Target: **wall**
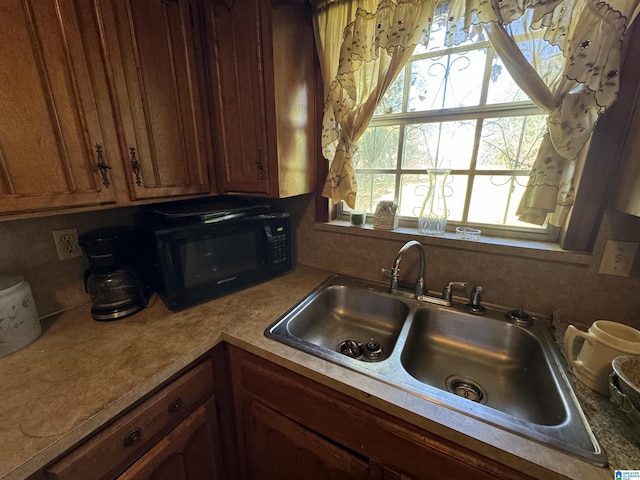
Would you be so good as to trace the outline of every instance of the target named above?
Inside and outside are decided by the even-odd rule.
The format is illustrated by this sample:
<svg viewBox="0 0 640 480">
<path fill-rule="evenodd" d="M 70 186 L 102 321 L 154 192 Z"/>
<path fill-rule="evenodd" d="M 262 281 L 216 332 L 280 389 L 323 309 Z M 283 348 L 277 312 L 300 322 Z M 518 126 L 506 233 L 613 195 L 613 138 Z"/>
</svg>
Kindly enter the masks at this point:
<svg viewBox="0 0 640 480">
<path fill-rule="evenodd" d="M 84 256 L 63 261 L 59 260 L 51 231 L 68 228 L 76 227 L 80 235 L 92 229 L 110 226 L 131 224 L 135 208 L 121 208 L 110 210 L 46 217 L 41 218 L 0 222 L 0 273 L 18 274 L 22 276 L 30 283 L 39 316 L 44 317 L 54 313 L 89 303 L 90 299 L 84 288 L 83 277 L 88 264 Z"/>
<path fill-rule="evenodd" d="M 640 242 L 640 219 L 614 211 L 608 211 L 602 224 L 590 266 L 541 260 L 535 257 L 519 257 L 425 244 L 427 288 L 439 291 L 449 281 L 465 281 L 472 285 L 481 284 L 485 288 L 484 301 L 504 306 L 510 309 L 522 306 L 529 312 L 550 316 L 559 308 L 558 316 L 572 323 L 588 326 L 596 319 L 605 318 L 622 322 L 640 328 L 640 262 L 637 257 L 630 278 L 597 274 L 605 240 L 610 239 Z M 380 274 L 380 267 L 390 268 L 398 250 L 407 239 L 391 240 L 366 237 L 348 234 L 351 229 L 345 228 L 346 234 L 314 230 L 314 196 L 298 198 L 292 205 L 300 219 L 297 225 L 298 262 L 330 271 L 380 281 L 389 281 Z M 415 272 L 407 272 L 408 265 L 403 265 L 403 278 L 415 280 Z M 417 255 L 409 251 L 404 262 L 415 263 Z M 430 241 L 425 237 L 421 237 L 424 243 Z"/>
<path fill-rule="evenodd" d="M 611 210 L 605 217 L 590 266 L 545 261 L 535 258 L 520 257 L 426 244 L 427 287 L 438 291 L 449 281 L 466 281 L 471 285 L 480 284 L 485 288 L 484 301 L 512 308 L 523 306 L 527 311 L 549 316 L 557 309 L 567 321 L 587 326 L 596 319 L 607 318 L 640 327 L 640 262 L 637 258 L 630 278 L 597 274 L 597 270 L 606 239 L 640 241 L 640 219 Z M 88 264 L 84 257 L 62 261 L 58 260 L 51 230 L 77 226 L 80 234 L 99 227 L 131 224 L 136 209 L 119 209 L 16 221 L 0 222 L 0 273 L 20 273 L 30 282 L 40 317 L 85 304 L 91 301 L 83 288 L 83 274 Z M 386 239 L 360 236 L 343 233 L 320 231 L 315 228 L 314 195 L 305 195 L 272 202 L 291 211 L 297 239 L 297 262 L 321 269 L 379 281 L 387 281 L 380 272 L 380 267 L 390 268 L 397 251 L 407 239 Z M 416 277 L 410 266 L 418 259 L 414 252 L 408 252 L 402 266 L 403 279 L 409 281 Z M 429 238 L 421 237 L 422 242 L 429 242 Z"/>
</svg>

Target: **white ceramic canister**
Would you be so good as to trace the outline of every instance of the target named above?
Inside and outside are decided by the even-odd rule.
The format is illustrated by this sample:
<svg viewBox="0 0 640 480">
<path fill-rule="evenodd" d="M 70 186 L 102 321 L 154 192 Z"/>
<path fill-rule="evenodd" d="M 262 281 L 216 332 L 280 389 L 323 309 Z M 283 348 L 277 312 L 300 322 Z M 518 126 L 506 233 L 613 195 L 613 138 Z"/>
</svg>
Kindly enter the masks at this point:
<svg viewBox="0 0 640 480">
<path fill-rule="evenodd" d="M 15 275 L 0 275 L 0 357 L 10 354 L 30 344 L 40 336 L 41 328 L 30 286 L 22 277 Z"/>
</svg>

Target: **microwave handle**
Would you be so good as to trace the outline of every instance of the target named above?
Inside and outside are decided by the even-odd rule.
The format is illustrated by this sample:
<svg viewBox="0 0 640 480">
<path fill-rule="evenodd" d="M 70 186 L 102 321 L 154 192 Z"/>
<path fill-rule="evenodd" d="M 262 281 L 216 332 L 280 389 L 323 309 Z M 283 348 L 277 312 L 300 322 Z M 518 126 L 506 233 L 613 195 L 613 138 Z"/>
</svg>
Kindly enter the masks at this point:
<svg viewBox="0 0 640 480">
<path fill-rule="evenodd" d="M 265 224 L 264 230 L 267 242 L 267 266 L 272 265 L 274 260 L 274 241 L 270 226 Z"/>
</svg>

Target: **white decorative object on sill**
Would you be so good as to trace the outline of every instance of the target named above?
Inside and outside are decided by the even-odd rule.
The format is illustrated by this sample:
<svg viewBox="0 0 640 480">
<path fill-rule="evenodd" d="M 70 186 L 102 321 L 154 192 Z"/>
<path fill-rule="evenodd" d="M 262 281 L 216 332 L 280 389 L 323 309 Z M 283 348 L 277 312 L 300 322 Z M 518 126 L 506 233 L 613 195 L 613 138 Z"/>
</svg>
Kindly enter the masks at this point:
<svg viewBox="0 0 640 480">
<path fill-rule="evenodd" d="M 392 201 L 380 201 L 377 205 L 374 217 L 374 229 L 392 230 L 398 227 L 399 216 L 396 215 L 398 206 Z"/>
</svg>

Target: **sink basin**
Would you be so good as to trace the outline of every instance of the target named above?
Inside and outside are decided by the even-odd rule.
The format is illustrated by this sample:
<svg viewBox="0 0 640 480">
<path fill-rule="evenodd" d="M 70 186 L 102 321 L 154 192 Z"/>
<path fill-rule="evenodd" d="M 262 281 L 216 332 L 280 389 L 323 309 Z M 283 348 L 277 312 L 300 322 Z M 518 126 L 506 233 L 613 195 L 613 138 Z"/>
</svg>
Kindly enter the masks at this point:
<svg viewBox="0 0 640 480">
<path fill-rule="evenodd" d="M 567 420 L 567 411 L 540 341 L 530 332 L 514 324 L 484 316 L 480 317 L 465 313 L 447 311 L 443 309 L 421 308 L 416 311 L 400 358 L 403 366 L 410 375 L 422 382 L 486 405 L 529 422 L 544 425 L 559 425 Z"/>
<path fill-rule="evenodd" d="M 566 365 L 551 336 L 549 328 L 542 320 L 534 319 L 531 325 L 524 326 L 506 318 L 504 312 L 487 310 L 486 315 L 474 315 L 467 312 L 463 305 L 437 306 L 402 295 L 388 293 L 388 285 L 335 274 L 265 331 L 267 337 L 396 387 L 426 402 L 432 402 L 494 426 L 569 453 L 601 466 L 607 465 L 607 459 L 593 435 L 565 373 Z"/>
<path fill-rule="evenodd" d="M 379 295 L 368 290 L 346 285 L 332 285 L 323 290 L 310 302 L 304 304 L 286 324 L 289 335 L 322 348 L 338 351 L 353 358 L 375 361 L 386 359 L 394 347 L 409 312 L 409 306 L 398 299 Z"/>
</svg>

